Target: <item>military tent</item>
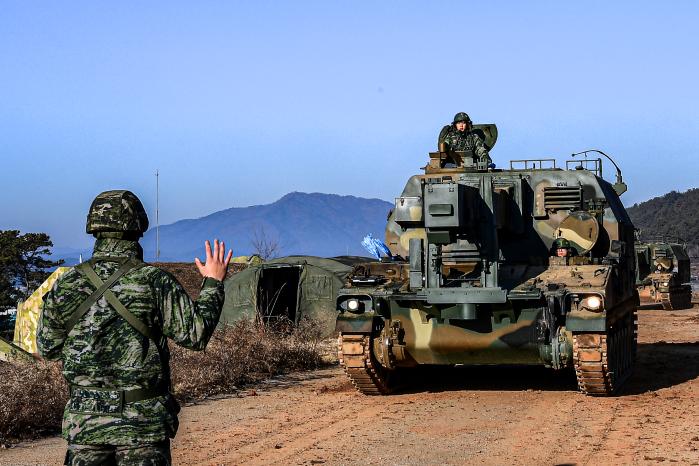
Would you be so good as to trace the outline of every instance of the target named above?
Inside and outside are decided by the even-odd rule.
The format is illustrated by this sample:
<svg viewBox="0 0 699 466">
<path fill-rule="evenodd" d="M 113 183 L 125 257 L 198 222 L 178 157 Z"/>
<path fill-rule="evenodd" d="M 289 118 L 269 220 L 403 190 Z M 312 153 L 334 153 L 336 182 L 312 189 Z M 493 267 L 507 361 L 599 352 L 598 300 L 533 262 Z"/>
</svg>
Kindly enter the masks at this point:
<svg viewBox="0 0 699 466">
<path fill-rule="evenodd" d="M 43 298 L 46 293 L 51 290 L 56 280 L 70 269 L 70 267 L 58 267 L 25 301 L 18 306 L 15 327 L 13 343 L 25 351 L 31 353 L 37 353 L 36 335 L 38 324 L 43 303 Z"/>
<path fill-rule="evenodd" d="M 27 352 L 26 351 L 1 337 L 0 338 L 0 361 L 9 362 L 34 362 L 35 360 L 31 353 Z"/>
<path fill-rule="evenodd" d="M 223 324 L 234 322 L 238 320 L 259 318 L 266 323 L 287 319 L 296 324 L 306 317 L 319 323 L 324 336 L 329 336 L 334 332 L 336 313 L 336 295 L 355 264 L 373 260 L 369 258 L 346 256 L 326 258 L 310 256 L 289 256 L 271 260 L 257 265 L 253 265 L 227 279 L 225 283 L 225 301 L 221 318 Z"/>
</svg>

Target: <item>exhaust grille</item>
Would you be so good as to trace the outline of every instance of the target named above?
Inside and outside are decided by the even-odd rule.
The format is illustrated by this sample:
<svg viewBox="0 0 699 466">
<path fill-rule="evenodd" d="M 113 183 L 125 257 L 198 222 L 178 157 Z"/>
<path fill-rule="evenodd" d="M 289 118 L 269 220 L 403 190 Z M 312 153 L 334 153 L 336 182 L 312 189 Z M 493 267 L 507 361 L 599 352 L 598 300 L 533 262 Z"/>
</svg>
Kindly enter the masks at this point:
<svg viewBox="0 0 699 466">
<path fill-rule="evenodd" d="M 578 210 L 582 209 L 583 193 L 581 185 L 576 187 L 544 187 L 544 207 L 548 210 L 561 210 L 565 209 L 570 210 Z"/>
</svg>

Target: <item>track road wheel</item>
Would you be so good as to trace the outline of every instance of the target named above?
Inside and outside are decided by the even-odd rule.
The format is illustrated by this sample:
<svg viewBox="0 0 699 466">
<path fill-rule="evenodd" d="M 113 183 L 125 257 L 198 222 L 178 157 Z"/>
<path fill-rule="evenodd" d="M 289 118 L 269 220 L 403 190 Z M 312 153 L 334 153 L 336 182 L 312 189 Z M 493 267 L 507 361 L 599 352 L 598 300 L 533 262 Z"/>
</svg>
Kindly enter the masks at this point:
<svg viewBox="0 0 699 466">
<path fill-rule="evenodd" d="M 621 319 L 605 333 L 578 333 L 573 336 L 573 349 L 575 370 L 580 391 L 588 395 L 603 396 L 608 396 L 617 392 L 631 375 L 635 360 L 637 343 L 637 325 L 635 311 Z"/>
<path fill-rule="evenodd" d="M 391 393 L 394 387 L 395 372 L 386 369 L 380 365 L 374 356 L 371 349 L 372 337 L 368 335 L 356 334 L 341 334 L 338 338 L 338 356 L 340 364 L 358 391 L 367 395 L 383 395 Z"/>
</svg>

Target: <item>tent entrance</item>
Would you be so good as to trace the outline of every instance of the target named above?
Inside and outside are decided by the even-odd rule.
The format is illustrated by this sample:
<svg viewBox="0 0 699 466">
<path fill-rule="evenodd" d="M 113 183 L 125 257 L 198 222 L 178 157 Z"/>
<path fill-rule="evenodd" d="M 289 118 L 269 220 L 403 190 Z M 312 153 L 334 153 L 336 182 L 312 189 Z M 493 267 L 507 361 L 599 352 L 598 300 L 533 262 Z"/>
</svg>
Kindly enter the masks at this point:
<svg viewBox="0 0 699 466">
<path fill-rule="evenodd" d="M 298 300 L 298 292 L 302 269 L 298 266 L 287 266 L 285 267 L 263 267 L 258 280 L 258 289 L 257 310 L 264 323 L 273 323 L 288 320 L 296 324 Z"/>
</svg>

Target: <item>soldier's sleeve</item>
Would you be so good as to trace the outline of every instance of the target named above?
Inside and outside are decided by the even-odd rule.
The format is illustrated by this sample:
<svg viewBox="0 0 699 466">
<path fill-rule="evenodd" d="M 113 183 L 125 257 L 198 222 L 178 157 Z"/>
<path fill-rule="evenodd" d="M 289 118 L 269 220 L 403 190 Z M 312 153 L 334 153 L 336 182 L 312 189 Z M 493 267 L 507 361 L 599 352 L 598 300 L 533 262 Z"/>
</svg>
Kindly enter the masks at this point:
<svg viewBox="0 0 699 466">
<path fill-rule="evenodd" d="M 451 125 L 445 125 L 441 130 L 438 136 L 438 143 L 437 147 L 439 148 L 439 145 L 446 140 L 446 139 L 449 134 L 451 129 Z"/>
<path fill-rule="evenodd" d="M 64 324 L 60 317 L 60 309 L 57 297 L 57 282 L 52 289 L 44 296 L 42 310 L 37 329 L 37 348 L 42 357 L 51 360 L 55 360 L 60 359 L 67 333 L 65 329 Z"/>
<path fill-rule="evenodd" d="M 159 295 L 159 307 L 163 321 L 163 334 L 179 345 L 190 349 L 201 350 L 205 348 L 218 323 L 224 302 L 224 287 L 221 281 L 211 278 L 204 279 L 198 300 L 194 301 L 189 297 L 179 282 L 168 274 L 163 273 L 157 291 Z"/>
<path fill-rule="evenodd" d="M 473 142 L 474 146 L 474 153 L 479 160 L 485 160 L 490 163 L 491 161 L 488 151 L 482 139 L 478 135 L 474 134 L 472 136 L 474 140 Z"/>
</svg>

